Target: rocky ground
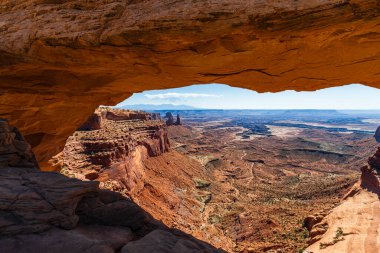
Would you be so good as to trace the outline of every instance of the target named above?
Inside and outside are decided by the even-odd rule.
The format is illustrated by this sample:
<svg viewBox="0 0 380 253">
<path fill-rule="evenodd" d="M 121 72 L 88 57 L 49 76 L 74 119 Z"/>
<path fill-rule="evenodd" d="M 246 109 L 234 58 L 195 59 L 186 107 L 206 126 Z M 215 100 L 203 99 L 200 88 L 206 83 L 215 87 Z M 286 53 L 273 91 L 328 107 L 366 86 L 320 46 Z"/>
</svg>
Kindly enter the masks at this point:
<svg viewBox="0 0 380 253">
<path fill-rule="evenodd" d="M 357 180 L 360 172 L 358 168 L 365 164 L 368 156 L 373 153 L 377 143 L 371 138 L 364 138 L 353 135 L 341 135 L 312 130 L 299 130 L 296 134 L 266 137 L 262 136 L 247 140 L 235 137 L 243 130 L 241 128 L 227 127 L 215 127 L 215 123 L 207 122 L 203 124 L 195 123 L 190 127 L 185 127 L 181 130 L 169 128 L 169 134 L 174 148 L 183 154 L 197 160 L 203 165 L 205 174 L 212 184 L 206 188 L 210 193 L 212 197 L 205 207 L 204 216 L 205 222 L 212 223 L 228 237 L 232 240 L 233 248 L 227 250 L 239 252 L 297 252 L 305 248 L 310 240 L 308 231 L 304 225 L 304 218 L 311 214 L 325 215 L 331 209 L 340 203 L 341 199 Z"/>
<path fill-rule="evenodd" d="M 56 158 L 65 175 L 89 181 L 100 181 L 101 188 L 119 192 L 131 199 L 154 217 L 170 227 L 177 228 L 211 244 L 231 252 L 296 252 L 307 247 L 310 237 L 305 221 L 312 213 L 321 218 L 340 203 L 341 199 L 358 179 L 360 173 L 359 168 L 364 164 L 376 145 L 374 138 L 365 138 L 359 134 L 351 135 L 325 132 L 320 130 L 303 129 L 283 135 L 284 129 L 276 129 L 278 135 L 257 137 L 247 140 L 239 136 L 243 129 L 236 127 L 223 127 L 223 121 L 196 123 L 189 122 L 190 125 L 166 125 L 163 121 L 143 113 L 144 117 L 133 120 L 122 111 L 110 111 L 119 117 L 105 117 L 110 109 L 96 112 L 102 123 L 100 128 L 93 130 L 78 131 L 70 137 L 62 154 Z"/>
<path fill-rule="evenodd" d="M 105 108 L 99 108 L 82 127 L 69 138 L 63 152 L 54 159 L 55 167 L 60 168 L 60 172 L 69 177 L 87 181 L 99 181 L 100 188 L 118 192 L 131 199 L 155 218 L 163 222 L 168 226 L 180 229 L 209 242 L 218 247 L 232 248 L 232 242 L 211 224 L 204 223 L 203 213 L 205 204 L 210 193 L 196 186 L 196 180 L 204 178 L 203 167 L 198 161 L 169 148 L 168 128 L 181 129 L 181 126 L 162 120 L 158 117 L 152 118 L 152 114 L 141 112 L 135 112 Z"/>
<path fill-rule="evenodd" d="M 306 249 L 306 253 L 321 252 L 321 253 L 334 252 L 366 252 L 373 253 L 378 252 L 380 246 L 378 238 L 379 238 L 380 218 L 379 220 L 380 204 L 379 198 L 380 194 L 379 172 L 380 166 L 380 147 L 374 155 L 368 159 L 368 165 L 362 167 L 361 170 L 362 173 L 360 179 L 345 196 L 343 203 L 338 206 L 329 212 L 323 219 L 314 217 L 314 224 L 310 232 L 312 245 Z"/>
<path fill-rule="evenodd" d="M 154 218 L 131 200 L 119 193 L 99 188 L 99 182 L 90 180 L 84 181 L 68 177 L 56 172 L 44 172 L 40 171 L 30 147 L 16 128 L 10 126 L 7 121 L 0 120 L 0 179 L 2 183 L 0 187 L 0 246 L 1 252 L 17 253 L 24 252 L 74 252 L 95 252 L 99 253 L 122 252 L 153 252 L 223 252 L 178 230 L 169 228 Z"/>
</svg>

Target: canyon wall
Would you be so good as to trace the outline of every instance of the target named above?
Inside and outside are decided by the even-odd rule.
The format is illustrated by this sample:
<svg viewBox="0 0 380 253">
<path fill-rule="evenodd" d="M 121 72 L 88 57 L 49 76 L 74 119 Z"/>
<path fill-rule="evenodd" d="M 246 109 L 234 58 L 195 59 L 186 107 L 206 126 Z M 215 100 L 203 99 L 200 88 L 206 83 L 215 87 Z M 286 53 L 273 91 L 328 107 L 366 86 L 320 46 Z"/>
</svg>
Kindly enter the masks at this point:
<svg viewBox="0 0 380 253">
<path fill-rule="evenodd" d="M 149 157 L 157 156 L 169 151 L 170 147 L 166 126 L 164 122 L 156 119 L 160 119 L 159 115 L 145 112 L 114 109 L 110 108 L 100 107 L 88 119 L 79 129 L 75 134 L 69 137 L 62 153 L 51 160 L 52 165 L 64 173 L 83 180 L 87 179 L 91 180 L 98 179 L 103 182 L 109 179 L 113 180 L 120 179 L 113 182 L 108 182 L 109 185 L 115 184 L 131 191 L 135 187 L 137 183 L 142 183 L 143 172 L 142 163 Z"/>
<path fill-rule="evenodd" d="M 167 226 L 179 229 L 213 245 L 225 249 L 232 249 L 232 240 L 226 236 L 212 224 L 204 221 L 204 204 L 200 199 L 205 193 L 196 187 L 194 178 L 205 178 L 202 165 L 195 160 L 170 149 L 169 144 L 167 123 L 172 129 L 181 126 L 175 126 L 161 120 L 159 114 L 106 108 L 99 108 L 85 123 L 79 130 L 69 137 L 62 153 L 53 159 L 55 169 L 60 169 L 60 172 L 68 177 L 88 181 L 99 181 L 99 188 L 120 193 L 125 197 L 131 199 L 156 219 L 161 221 Z"/>
<path fill-rule="evenodd" d="M 318 252 L 322 253 L 335 252 L 356 252 L 375 253 L 380 249 L 379 236 L 380 220 L 379 215 L 380 209 L 380 184 L 379 180 L 380 162 L 380 147 L 375 154 L 368 159 L 368 165 L 362 167 L 360 179 L 347 194 L 341 204 L 329 212 L 325 217 L 321 216 L 312 216 L 309 220 L 314 222 L 313 226 L 309 228 L 311 237 L 310 241 L 311 245 L 306 250 L 306 252 Z"/>
<path fill-rule="evenodd" d="M 132 201 L 118 193 L 98 188 L 99 183 L 95 181 L 83 181 L 65 176 L 55 172 L 44 172 L 40 171 L 30 147 L 16 128 L 10 126 L 7 121 L 0 120 L 0 178 L 1 182 L 0 191 L 0 248 L 2 252 L 16 253 L 27 253 L 52 252 L 59 253 L 70 252 L 74 253 L 89 252 L 105 253 L 118 252 L 163 252 L 223 252 L 178 230 L 169 228 L 152 217 Z"/>
<path fill-rule="evenodd" d="M 313 90 L 352 83 L 359 83 L 380 88 L 380 35 L 380 5 L 378 0 L 291 0 L 283 1 L 245 0 L 203 0 L 165 1 L 143 0 L 136 1 L 118 0 L 86 1 L 82 0 L 33 0 L 23 1 L 5 0 L 0 2 L 0 116 L 9 119 L 12 124 L 17 126 L 31 145 L 42 167 L 46 167 L 49 159 L 61 151 L 67 137 L 75 131 L 100 104 L 111 105 L 121 101 L 135 92 L 151 89 L 161 89 L 203 83 L 223 83 L 259 91 L 304 90 Z"/>
</svg>

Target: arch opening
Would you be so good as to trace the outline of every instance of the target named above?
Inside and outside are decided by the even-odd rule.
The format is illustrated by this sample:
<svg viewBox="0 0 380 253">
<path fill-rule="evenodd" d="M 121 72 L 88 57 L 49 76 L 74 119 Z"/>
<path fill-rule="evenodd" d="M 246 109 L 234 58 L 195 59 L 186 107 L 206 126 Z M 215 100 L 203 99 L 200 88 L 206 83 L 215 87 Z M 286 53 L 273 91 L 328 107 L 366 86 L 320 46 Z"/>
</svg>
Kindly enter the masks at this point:
<svg viewBox="0 0 380 253">
<path fill-rule="evenodd" d="M 291 252 L 303 249 L 314 239 L 311 230 L 316 221 L 310 221 L 314 216 L 318 222 L 334 207 L 340 204 L 342 198 L 359 178 L 361 168 L 375 151 L 377 144 L 373 137 L 380 122 L 380 102 L 376 99 L 380 94 L 380 90 L 360 85 L 352 85 L 311 92 L 260 93 L 219 84 L 189 86 L 176 89 L 148 91 L 134 95 L 114 107 L 102 106 L 82 128 L 69 138 L 62 155 L 56 159 L 60 160 L 61 172 L 67 176 L 90 181 L 100 181 L 100 187 L 125 194 L 154 216 L 170 227 L 176 227 L 219 248 L 232 252 L 238 248 L 242 252 L 249 249 L 262 253 L 269 247 Z M 351 101 L 354 93 L 358 102 Z"/>
<path fill-rule="evenodd" d="M 0 5 L 0 117 L 9 119 L 10 123 L 20 129 L 20 133 L 0 118 L 1 145 L 5 146 L 5 160 L 1 159 L 0 164 L 6 167 L 0 174 L 3 184 L 0 190 L 9 202 L 0 230 L 14 233 L 49 229 L 72 228 L 80 221 L 102 223 L 81 246 L 86 249 L 97 245 L 107 252 L 120 251 L 125 243 L 131 244 L 124 250 L 141 252 L 141 244 L 155 249 L 154 238 L 180 247 L 190 246 L 215 253 L 215 249 L 177 232 L 168 232 L 164 226 L 150 236 L 145 233 L 158 224 L 127 199 L 97 188 L 94 181 L 105 179 L 98 175 L 97 166 L 85 176 L 85 181 L 71 180 L 56 173 L 38 171 L 34 157 L 22 135 L 34 145 L 33 150 L 42 169 L 53 169 L 47 161 L 62 150 L 67 139 L 100 104 L 116 104 L 132 94 L 146 90 L 180 87 L 196 83 L 224 83 L 261 92 L 277 92 L 285 90 L 309 91 L 352 83 L 360 83 L 380 89 L 379 0 L 359 0 L 349 1 L 333 0 L 263 1 L 211 0 L 157 1 L 151 0 L 131 1 L 117 0 L 89 1 L 35 0 L 25 1 L 3 0 Z M 349 198 L 334 215 L 355 221 L 365 208 L 361 204 L 377 198 L 379 186 L 374 169 L 379 168 L 380 150 L 369 159 L 368 165 L 362 168 L 362 178 L 349 194 Z M 142 146 L 125 162 L 142 169 L 141 158 L 152 156 L 151 168 L 159 164 L 170 171 L 172 161 L 160 164 L 159 155 L 165 156 L 167 145 L 165 134 L 158 124 L 152 124 L 142 135 L 149 133 L 154 135 L 150 141 L 133 140 Z M 323 243 L 310 251 L 331 252 L 331 248 L 338 247 L 337 252 L 345 252 L 339 247 L 358 231 L 343 231 L 339 224 L 329 221 L 330 228 Z M 111 156 L 120 157 L 131 148 L 126 145 L 114 152 L 106 151 L 98 158 L 95 151 L 116 146 L 115 142 L 105 142 L 102 146 L 90 141 L 86 145 L 94 154 L 89 153 L 96 165 L 109 162 Z M 238 135 L 239 141 L 246 143 L 256 132 L 284 134 L 284 128 L 302 128 L 296 122 L 277 122 L 275 126 L 253 128 Z M 365 222 L 356 222 L 365 239 L 360 250 L 371 252 L 377 240 L 377 229 L 368 229 Z M 199 177 L 194 183 L 202 194 L 198 195 L 197 202 L 212 202 L 212 195 L 207 194 L 208 182 Z M 123 240 L 113 237 L 112 246 L 103 244 L 100 231 L 123 233 Z M 86 230 L 82 228 L 62 233 L 56 241 L 60 242 L 61 237 L 77 235 L 82 239 Z M 329 161 L 342 158 L 340 153 L 332 155 L 330 150 L 319 154 Z M 303 124 L 303 128 L 326 129 L 326 122 Z M 139 180 L 126 181 L 127 190 L 140 188 Z M 244 223 L 250 216 L 238 217 L 231 212 L 232 222 Z M 108 228 L 115 225 L 115 219 L 123 222 L 123 232 Z M 118 122 L 126 115 L 109 114 L 107 120 Z M 141 171 L 127 171 L 135 180 L 143 176 Z M 131 231 L 145 237 L 131 243 Z M 43 240 L 33 237 L 28 248 L 39 251 L 34 242 Z M 30 210 L 42 211 L 43 215 L 30 219 Z M 211 161 L 210 169 L 224 165 L 219 160 Z M 147 193 L 155 194 L 154 183 L 146 185 Z M 253 159 L 253 163 L 263 166 L 267 165 L 265 159 Z M 308 224 L 315 223 L 322 215 L 317 215 L 308 219 Z M 100 121 L 83 129 L 102 128 Z M 297 155 L 314 156 L 315 152 L 306 153 L 299 149 Z M 373 201 L 370 210 L 379 210 L 378 201 Z M 265 225 L 269 227 L 279 225 L 264 219 Z M 212 216 L 211 223 L 220 223 L 220 217 Z M 126 220 L 119 217 L 137 217 L 142 219 Z M 268 245 L 268 251 L 276 249 L 277 245 Z M 370 224 L 377 226 L 379 221 L 375 218 Z M 176 173 L 169 173 L 166 178 L 173 178 Z M 304 180 L 295 178 L 289 184 Z M 322 145 L 324 149 L 334 149 L 328 145 Z M 185 166 L 197 166 L 189 161 Z M 127 169 L 121 165 L 114 170 Z M 50 229 L 45 235 L 51 239 Z M 242 153 L 244 161 L 249 156 Z M 242 236 L 247 238 L 252 235 L 248 233 Z M 10 246 L 19 245 L 17 240 Z"/>
</svg>

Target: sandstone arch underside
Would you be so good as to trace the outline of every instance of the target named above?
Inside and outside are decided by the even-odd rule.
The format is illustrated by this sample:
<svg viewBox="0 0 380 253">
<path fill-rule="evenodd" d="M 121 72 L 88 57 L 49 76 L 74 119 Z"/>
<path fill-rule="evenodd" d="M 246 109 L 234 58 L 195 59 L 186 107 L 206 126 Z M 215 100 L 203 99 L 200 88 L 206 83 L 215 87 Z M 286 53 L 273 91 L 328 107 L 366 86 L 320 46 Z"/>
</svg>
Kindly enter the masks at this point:
<svg viewBox="0 0 380 253">
<path fill-rule="evenodd" d="M 30 0 L 26 1 L 4 0 L 0 4 L 0 117 L 9 119 L 10 123 L 18 127 L 33 147 L 38 159 L 42 165 L 61 150 L 67 137 L 101 104 L 111 105 L 123 100 L 135 92 L 151 89 L 160 89 L 202 83 L 222 83 L 260 91 L 311 90 L 353 83 L 359 83 L 380 88 L 380 2 L 376 0 L 305 0 L 291 1 L 237 0 L 184 0 L 180 1 L 130 0 Z"/>
</svg>

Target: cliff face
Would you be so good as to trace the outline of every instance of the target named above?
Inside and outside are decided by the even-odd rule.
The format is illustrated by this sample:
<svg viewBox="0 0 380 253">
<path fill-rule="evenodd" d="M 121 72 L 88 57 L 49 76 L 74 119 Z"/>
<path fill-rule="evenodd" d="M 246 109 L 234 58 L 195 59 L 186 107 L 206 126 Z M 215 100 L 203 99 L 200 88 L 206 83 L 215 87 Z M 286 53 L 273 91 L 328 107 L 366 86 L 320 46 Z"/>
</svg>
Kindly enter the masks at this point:
<svg viewBox="0 0 380 253">
<path fill-rule="evenodd" d="M 345 197 L 343 202 L 323 218 L 319 217 L 318 221 L 312 227 L 310 232 L 312 244 L 307 248 L 307 252 L 321 253 L 336 252 L 343 252 L 368 253 L 377 252 L 380 247 L 380 244 L 378 240 L 379 236 L 380 219 L 378 215 L 380 211 L 380 191 L 379 174 L 378 176 L 380 161 L 380 147 L 377 152 L 368 159 L 368 165 L 361 168 L 361 178 L 353 187 L 349 193 Z"/>
<path fill-rule="evenodd" d="M 100 104 L 110 105 L 119 102 L 134 93 L 149 89 L 158 89 L 183 86 L 198 83 L 223 83 L 259 91 L 310 90 L 353 83 L 361 83 L 379 88 L 380 74 L 379 20 L 380 8 L 378 0 L 321 0 L 275 1 L 253 0 L 199 0 L 169 1 L 142 0 L 138 1 L 116 0 L 87 1 L 77 0 L 64 1 L 42 0 L 17 1 L 4 0 L 0 4 L 0 114 L 20 129 L 32 146 L 38 160 L 44 168 L 51 157 L 61 151 L 67 137 L 75 131 Z"/>
<path fill-rule="evenodd" d="M 0 178 L 1 182 L 0 191 L 0 248 L 2 252 L 16 253 L 26 253 L 53 252 L 58 253 L 71 252 L 75 253 L 88 252 L 104 253 L 119 252 L 152 252 L 152 248 L 157 252 L 223 252 L 180 231 L 171 229 L 156 220 L 129 199 L 125 198 L 121 194 L 98 188 L 98 182 L 92 181 L 80 181 L 55 172 L 40 172 L 30 148 L 16 128 L 12 127 L 5 121 L 0 121 Z"/>
<path fill-rule="evenodd" d="M 99 108 L 80 129 L 86 129 L 86 131 L 79 130 L 69 137 L 62 153 L 55 160 L 61 168 L 61 173 L 70 177 L 87 181 L 98 181 L 100 188 L 118 192 L 136 202 L 142 208 L 169 227 L 174 227 L 221 248 L 232 249 L 232 240 L 224 236 L 222 231 L 218 230 L 211 224 L 204 221 L 203 204 L 199 199 L 203 193 L 194 185 L 194 178 L 204 178 L 203 168 L 201 164 L 194 160 L 170 149 L 166 122 L 157 119 L 160 115 L 142 112 L 119 110 L 108 108 Z M 95 126 L 93 130 L 88 130 L 91 126 Z M 98 127 L 100 122 L 101 128 Z"/>
<path fill-rule="evenodd" d="M 58 163 L 62 170 L 61 172 L 67 175 L 84 180 L 98 180 L 102 182 L 101 187 L 130 193 L 141 190 L 143 186 L 143 181 L 144 174 L 143 161 L 150 157 L 157 156 L 165 152 L 169 151 L 170 146 L 165 123 L 160 120 L 154 120 L 159 116 L 150 113 L 122 110 L 107 108 L 99 108 L 95 112 L 74 135 L 69 138 L 65 147 L 61 155 L 57 157 L 54 162 Z"/>
</svg>

